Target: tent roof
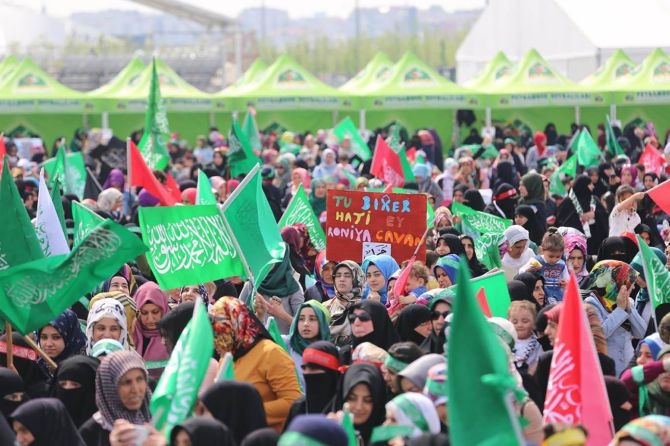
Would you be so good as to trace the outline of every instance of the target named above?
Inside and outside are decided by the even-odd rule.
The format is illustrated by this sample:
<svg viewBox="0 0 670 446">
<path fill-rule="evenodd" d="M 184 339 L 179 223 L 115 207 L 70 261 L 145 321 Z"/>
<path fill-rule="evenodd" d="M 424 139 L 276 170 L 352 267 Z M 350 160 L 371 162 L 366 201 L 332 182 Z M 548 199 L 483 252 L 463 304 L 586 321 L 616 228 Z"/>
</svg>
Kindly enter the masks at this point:
<svg viewBox="0 0 670 446">
<path fill-rule="evenodd" d="M 581 85 L 604 90 L 605 89 L 611 88 L 612 84 L 635 69 L 636 65 L 634 61 L 620 49 L 617 49 L 603 65 L 599 67 L 597 71 L 586 78 L 579 83 Z"/>
<path fill-rule="evenodd" d="M 4 58 L 0 63 L 0 86 L 4 80 L 8 78 L 20 62 L 17 57 L 12 54 Z"/>
<path fill-rule="evenodd" d="M 81 99 L 86 98 L 84 94 L 75 90 L 68 88 L 49 75 L 30 59 L 26 57 L 22 60 L 2 82 L 0 86 L 0 98 L 8 98 L 19 100 L 23 98 L 58 99 Z"/>
<path fill-rule="evenodd" d="M 662 103 L 667 104 L 668 99 L 670 99 L 670 58 L 665 52 L 660 49 L 655 49 L 634 69 L 626 75 L 619 78 L 616 82 L 612 83 L 613 89 L 622 93 L 617 93 L 617 98 L 625 103 Z"/>
<path fill-rule="evenodd" d="M 118 74 L 107 83 L 88 93 L 93 96 L 103 96 L 115 91 L 123 89 L 135 83 L 137 79 L 142 73 L 146 66 L 139 57 L 135 57 L 128 62 L 128 63 Z"/>
<path fill-rule="evenodd" d="M 514 70 L 514 62 L 513 64 L 503 51 L 499 51 L 478 76 L 464 84 L 464 86 L 475 89 L 484 89 L 491 86 L 497 82 L 501 82 L 512 74 Z"/>
<path fill-rule="evenodd" d="M 389 57 L 383 52 L 378 52 L 362 70 L 357 73 L 354 77 L 338 88 L 342 91 L 355 92 L 360 89 L 364 89 L 370 84 L 383 81 L 391 71 L 393 66 L 393 63 Z"/>
<path fill-rule="evenodd" d="M 225 95 L 233 95 L 242 87 L 250 85 L 260 79 L 268 66 L 266 62 L 260 58 L 256 58 L 242 76 L 233 83 L 218 93 Z"/>
</svg>

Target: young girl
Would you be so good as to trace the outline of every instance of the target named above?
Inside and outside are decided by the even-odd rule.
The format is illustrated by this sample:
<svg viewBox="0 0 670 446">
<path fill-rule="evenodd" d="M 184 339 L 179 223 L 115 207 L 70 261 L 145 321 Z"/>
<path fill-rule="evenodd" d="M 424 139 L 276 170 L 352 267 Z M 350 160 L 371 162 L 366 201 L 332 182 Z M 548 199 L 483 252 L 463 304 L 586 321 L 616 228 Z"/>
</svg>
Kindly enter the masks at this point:
<svg viewBox="0 0 670 446">
<path fill-rule="evenodd" d="M 393 296 L 393 300 L 389 300 L 390 304 L 388 310 L 390 316 L 392 320 L 396 319 L 402 309 L 408 305 L 415 303 L 426 304 L 428 302 L 418 297 L 428 291 L 426 287 L 429 277 L 429 272 L 425 265 L 420 261 L 416 261 L 411 265 L 411 269 L 405 287 L 405 295 L 397 296 Z"/>
<path fill-rule="evenodd" d="M 542 240 L 541 247 L 541 255 L 536 256 L 528 262 L 525 266 L 521 268 L 520 272 L 535 272 L 544 277 L 545 283 L 546 299 L 549 304 L 557 303 L 563 301 L 563 289 L 569 277 L 568 269 L 565 262 L 562 258 L 565 250 L 565 244 L 563 238 L 555 227 L 550 227 L 545 234 Z"/>
<path fill-rule="evenodd" d="M 508 311 L 507 319 L 514 325 L 518 338 L 515 344 L 515 361 L 517 368 L 526 368 L 531 375 L 534 374 L 538 360 L 543 351 L 542 347 L 537 338 L 535 331 L 536 309 L 534 304 L 528 301 L 512 301 Z"/>
<path fill-rule="evenodd" d="M 634 229 L 641 223 L 641 219 L 637 211 L 638 202 L 644 198 L 646 192 L 636 192 L 632 186 L 626 185 L 622 185 L 617 188 L 615 196 L 616 198 L 616 204 L 609 217 L 609 236 L 619 236 L 626 232 L 634 232 Z"/>
</svg>

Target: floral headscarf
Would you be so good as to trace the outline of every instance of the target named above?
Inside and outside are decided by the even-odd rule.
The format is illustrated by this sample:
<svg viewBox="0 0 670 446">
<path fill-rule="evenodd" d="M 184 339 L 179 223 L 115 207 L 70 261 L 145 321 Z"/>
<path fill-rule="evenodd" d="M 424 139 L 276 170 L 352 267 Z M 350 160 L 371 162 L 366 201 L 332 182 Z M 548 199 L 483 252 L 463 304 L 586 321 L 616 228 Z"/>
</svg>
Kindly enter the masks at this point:
<svg viewBox="0 0 670 446">
<path fill-rule="evenodd" d="M 54 358 L 55 362 L 59 363 L 71 356 L 83 353 L 86 342 L 86 337 L 82 331 L 76 314 L 71 309 L 66 309 L 65 311 L 47 324 L 55 328 L 63 339 L 64 343 L 64 349 L 58 357 Z M 47 363 L 40 357 L 37 362 L 43 370 L 48 371 Z M 44 327 L 36 331 L 36 337 L 39 341 L 42 330 Z"/>
<path fill-rule="evenodd" d="M 86 334 L 87 340 L 86 351 L 89 355 L 94 344 L 93 336 L 94 324 L 104 318 L 113 318 L 118 322 L 121 328 L 121 333 L 119 341 L 127 350 L 128 346 L 128 335 L 127 320 L 124 311 L 123 305 L 117 300 L 113 298 L 104 298 L 96 301 L 91 307 L 88 316 L 86 328 Z"/>
<path fill-rule="evenodd" d="M 104 292 L 109 292 L 112 278 L 117 277 L 122 277 L 127 281 L 130 296 L 133 296 L 138 286 L 135 279 L 134 275 L 129 265 L 124 264 L 115 274 L 103 283 L 102 290 Z"/>
<path fill-rule="evenodd" d="M 335 294 L 334 298 L 324 303 L 331 314 L 331 319 L 335 320 L 347 310 L 352 305 L 359 302 L 361 298 L 361 294 L 364 283 L 364 275 L 362 269 L 356 262 L 350 260 L 346 260 L 337 264 L 333 271 Z M 345 293 L 338 291 L 335 282 L 335 277 L 337 270 L 342 268 L 346 268 L 352 273 L 352 281 L 353 287 L 349 292 Z"/>
<path fill-rule="evenodd" d="M 209 313 L 213 319 L 214 343 L 217 352 L 222 358 L 226 352 L 231 352 L 234 359 L 238 359 L 248 352 L 256 343 L 263 339 L 273 339 L 262 324 L 243 302 L 236 298 L 228 296 L 223 296 L 210 308 Z"/>
<path fill-rule="evenodd" d="M 586 258 L 588 254 L 587 248 L 586 237 L 580 234 L 573 232 L 572 233 L 568 233 L 563 236 L 564 241 L 565 245 L 565 252 L 566 258 L 570 256 L 570 253 L 575 249 L 579 249 L 582 253 L 584 257 L 584 262 L 581 271 L 576 271 L 576 276 L 580 279 L 589 275 L 586 266 Z"/>
<path fill-rule="evenodd" d="M 138 309 L 135 300 L 124 293 L 120 291 L 113 291 L 109 292 L 102 292 L 95 295 L 89 302 L 89 312 L 92 311 L 94 304 L 100 300 L 111 298 L 117 300 L 123 306 L 126 322 L 126 327 L 131 328 L 133 327 L 138 313 Z M 134 347 L 134 343 L 130 331 L 128 331 L 127 340 L 130 346 Z"/>
<path fill-rule="evenodd" d="M 592 292 L 599 300 L 609 313 L 616 308 L 616 299 L 620 289 L 624 284 L 628 289 L 637 281 L 638 274 L 629 264 L 616 260 L 604 260 L 597 263 L 591 271 L 586 289 Z"/>
</svg>

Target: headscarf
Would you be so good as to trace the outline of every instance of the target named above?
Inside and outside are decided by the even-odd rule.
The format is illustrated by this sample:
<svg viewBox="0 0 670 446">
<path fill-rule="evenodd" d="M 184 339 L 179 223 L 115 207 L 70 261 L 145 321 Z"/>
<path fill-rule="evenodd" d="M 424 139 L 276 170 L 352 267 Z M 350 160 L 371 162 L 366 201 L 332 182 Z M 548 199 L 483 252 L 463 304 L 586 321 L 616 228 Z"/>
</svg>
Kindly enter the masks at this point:
<svg viewBox="0 0 670 446">
<path fill-rule="evenodd" d="M 543 203 L 545 202 L 544 195 L 544 190 L 543 179 L 541 175 L 535 172 L 530 172 L 521 177 L 521 182 L 527 190 L 527 196 L 521 198 L 520 203 L 530 205 Z"/>
<path fill-rule="evenodd" d="M 191 319 L 194 307 L 194 302 L 185 302 L 178 305 L 166 314 L 159 322 L 159 329 L 163 337 L 173 346 L 175 346 L 181 334 Z"/>
<path fill-rule="evenodd" d="M 538 245 L 540 245 L 545 231 L 538 220 L 538 216 L 532 206 L 523 204 L 525 205 L 519 205 L 515 210 L 514 214 L 524 216 L 528 221 L 521 226 L 529 232 L 529 239 Z"/>
<path fill-rule="evenodd" d="M 282 298 L 287 297 L 297 292 L 301 289 L 299 284 L 296 280 L 293 275 L 295 271 L 291 264 L 290 255 L 290 250 L 286 248 L 282 261 L 275 264 L 263 280 L 258 287 L 258 292 L 263 295 L 268 296 L 276 296 Z"/>
<path fill-rule="evenodd" d="M 581 270 L 574 272 L 579 280 L 589 275 L 587 270 L 586 263 L 588 253 L 587 248 L 587 244 L 585 236 L 578 234 L 574 232 L 571 232 L 564 235 L 563 238 L 565 246 L 565 252 L 566 258 L 569 257 L 573 250 L 578 249 L 581 251 L 584 257 L 584 262 Z"/>
<path fill-rule="evenodd" d="M 354 387 L 360 384 L 365 384 L 368 386 L 372 400 L 373 408 L 369 418 L 363 425 L 353 425 L 359 431 L 364 443 L 368 445 L 373 428 L 382 424 L 385 419 L 386 386 L 381 373 L 378 368 L 371 364 L 367 363 L 354 363 L 346 372 L 343 379 L 342 396 L 342 400 L 346 402 L 349 395 Z"/>
<path fill-rule="evenodd" d="M 354 347 L 364 342 L 369 342 L 387 351 L 389 347 L 400 340 L 398 335 L 389 316 L 388 312 L 385 306 L 379 302 L 371 300 L 364 300 L 350 307 L 350 314 L 354 314 L 354 310 L 359 309 L 363 310 L 371 316 L 374 328 L 372 332 L 360 338 L 356 338 L 352 334 Z"/>
<path fill-rule="evenodd" d="M 592 183 L 590 178 L 587 176 L 582 174 L 577 176 L 568 194 L 568 198 L 572 201 L 576 211 L 579 215 L 590 211 L 592 206 L 596 206 L 597 199 L 593 194 L 589 187 Z"/>
<path fill-rule="evenodd" d="M 327 302 L 327 307 L 331 315 L 331 320 L 334 320 L 348 309 L 351 305 L 356 303 L 360 300 L 361 296 L 362 287 L 364 283 L 364 277 L 362 269 L 356 262 L 349 260 L 345 260 L 336 265 L 333 272 L 334 277 L 338 269 L 346 267 L 352 275 L 352 281 L 353 287 L 349 292 L 345 293 L 338 291 L 335 285 L 335 294 L 334 298 Z M 334 279 L 334 284 L 337 282 Z"/>
<path fill-rule="evenodd" d="M 638 274 L 631 266 L 626 263 L 615 260 L 605 260 L 597 263 L 591 271 L 586 287 L 586 289 L 593 293 L 608 312 L 612 312 L 616 307 L 616 301 L 618 293 L 622 286 L 631 287 L 636 281 Z"/>
<path fill-rule="evenodd" d="M 21 392 L 25 392 L 25 386 L 21 376 L 12 370 L 4 367 L 0 367 L 0 413 L 7 419 L 15 409 L 25 401 L 26 397 L 24 395 L 24 401 L 11 401 L 5 398 L 5 396 L 15 393 Z"/>
<path fill-rule="evenodd" d="M 308 445 L 317 446 L 337 446 L 344 445 L 348 443 L 347 433 L 340 423 L 335 420 L 319 415 L 312 414 L 308 415 L 300 415 L 293 419 L 278 442 L 278 446 Z"/>
<path fill-rule="evenodd" d="M 478 190 L 472 189 L 468 189 L 464 194 L 464 200 L 463 204 L 464 204 L 473 209 L 477 211 L 483 212 L 486 205 L 481 195 Z"/>
<path fill-rule="evenodd" d="M 293 270 L 301 275 L 306 275 L 310 273 L 307 267 L 306 267 L 304 254 L 303 250 L 300 246 L 301 240 L 305 245 L 307 241 L 303 236 L 299 228 L 294 226 L 286 226 L 281 228 L 280 233 L 283 240 L 288 246 L 288 256 Z M 285 252 L 285 258 L 287 255 Z"/>
<path fill-rule="evenodd" d="M 96 372 L 100 362 L 98 359 L 83 355 L 78 355 L 67 359 L 59 364 L 56 376 L 52 384 L 51 395 L 59 399 L 65 406 L 71 417 L 74 424 L 78 427 L 88 420 L 97 410 L 95 399 L 95 386 Z M 81 386 L 77 388 L 67 389 L 60 386 L 59 381 L 69 380 L 76 382 Z"/>
<path fill-rule="evenodd" d="M 612 413 L 615 432 L 622 428 L 625 424 L 631 421 L 634 412 L 631 407 L 627 410 L 622 408 L 621 406 L 632 401 L 632 395 L 624 383 L 615 377 L 611 376 L 603 376 L 604 379 Z"/>
<path fill-rule="evenodd" d="M 670 417 L 659 415 L 649 415 L 647 416 L 635 419 L 628 423 L 619 430 L 610 444 L 616 446 L 620 444 L 625 439 L 632 438 L 635 443 L 647 446 L 662 446 L 670 443 Z"/>
<path fill-rule="evenodd" d="M 93 330 L 95 323 L 104 318 L 113 318 L 118 322 L 121 328 L 121 332 L 119 342 L 126 348 L 128 348 L 127 338 L 128 334 L 127 322 L 123 307 L 120 302 L 112 298 L 103 298 L 96 301 L 92 306 L 89 312 L 86 327 L 86 336 L 87 340 L 86 349 L 86 353 L 90 354 L 92 348 L 94 343 L 93 338 Z"/>
<path fill-rule="evenodd" d="M 487 270 L 485 266 L 478 260 L 476 252 L 474 248 L 475 244 L 472 236 L 466 234 L 462 234 L 459 238 L 462 244 L 464 239 L 468 239 L 473 246 L 473 250 L 472 257 L 467 260 L 469 268 L 473 278 L 478 277 L 484 274 Z"/>
<path fill-rule="evenodd" d="M 86 337 L 81 330 L 80 324 L 76 314 L 71 309 L 67 309 L 48 324 L 47 325 L 55 328 L 62 338 L 64 342 L 64 349 L 56 358 L 52 358 L 57 364 L 66 359 L 74 355 L 80 354 L 84 352 L 86 343 Z M 37 362 L 44 371 L 49 373 L 49 369 L 46 362 L 41 356 Z M 44 327 L 42 327 L 35 333 L 38 340 Z"/>
<path fill-rule="evenodd" d="M 315 263 L 315 269 L 314 269 L 317 285 L 321 287 L 325 294 L 329 299 L 335 297 L 335 291 L 333 283 L 329 284 L 325 283 L 323 279 L 322 272 L 326 264 L 331 263 L 336 264 L 336 262 L 327 259 L 327 254 L 325 250 L 319 253 L 316 258 Z"/>
<path fill-rule="evenodd" d="M 198 188 L 190 187 L 185 189 L 181 192 L 181 198 L 182 202 L 185 202 L 191 205 L 196 205 L 197 189 Z"/>
<path fill-rule="evenodd" d="M 492 201 L 495 207 L 504 214 L 503 218 L 511 219 L 514 217 L 515 209 L 517 202 L 517 191 L 511 184 L 503 183 L 497 186 L 495 190 L 495 194 Z"/>
<path fill-rule="evenodd" d="M 439 268 L 445 271 L 450 280 L 453 286 L 457 281 L 459 265 L 459 259 L 458 255 L 454 254 L 449 254 L 439 258 L 436 263 L 433 267 L 433 272 L 436 276 L 436 269 Z"/>
<path fill-rule="evenodd" d="M 300 305 L 292 321 L 289 332 L 289 342 L 293 350 L 300 355 L 302 355 L 305 348 L 315 341 L 303 338 L 300 334 L 298 329 L 299 319 L 302 309 L 307 308 L 311 308 L 314 312 L 318 320 L 319 328 L 318 340 L 328 340 L 330 336 L 330 330 L 329 326 L 330 320 L 330 316 L 326 308 L 319 302 L 315 300 L 310 300 Z"/>
<path fill-rule="evenodd" d="M 432 312 L 427 306 L 419 304 L 411 304 L 401 310 L 396 322 L 397 328 L 401 341 L 406 341 L 413 342 L 420 346 L 425 339 L 424 336 L 415 331 L 415 328 L 427 321 L 432 321 Z"/>
<path fill-rule="evenodd" d="M 239 446 L 277 446 L 280 435 L 275 429 L 271 428 L 262 428 L 252 432 L 243 439 Z"/>
<path fill-rule="evenodd" d="M 364 274 L 367 274 L 367 270 L 370 265 L 376 266 L 382 274 L 385 280 L 384 286 L 378 292 L 381 298 L 381 303 L 386 305 L 387 299 L 387 287 L 388 281 L 392 274 L 397 271 L 399 267 L 395 259 L 389 255 L 385 254 L 379 255 L 372 255 L 365 258 L 362 264 L 362 270 Z M 370 293 L 370 289 L 369 284 L 365 283 L 362 294 L 362 299 L 367 299 Z"/>
<path fill-rule="evenodd" d="M 113 291 L 111 292 L 105 292 L 96 294 L 89 302 L 89 315 L 95 303 L 102 299 L 106 299 L 111 298 L 116 300 L 122 304 L 126 322 L 126 327 L 131 328 L 134 326 L 138 310 L 135 300 L 122 292 L 118 291 Z M 134 346 L 130 330 L 128 330 L 127 338 L 129 346 Z"/>
<path fill-rule="evenodd" d="M 206 309 L 207 308 L 209 307 L 209 297 L 206 289 L 204 285 L 202 284 L 198 284 L 198 294 Z M 182 300 L 182 296 L 183 292 L 186 287 L 182 287 L 179 292 L 179 297 L 178 304 L 180 305 L 186 302 Z"/>
<path fill-rule="evenodd" d="M 299 167 L 295 168 L 294 167 L 292 174 L 294 173 L 298 173 L 301 177 L 301 182 L 303 186 L 303 187 L 306 191 L 311 190 L 311 178 L 308 172 L 305 168 Z"/>
<path fill-rule="evenodd" d="M 122 277 L 127 281 L 130 296 L 133 296 L 137 288 L 137 283 L 134 276 L 133 272 L 128 264 L 124 264 L 116 273 L 103 283 L 102 290 L 104 292 L 109 292 L 112 278 L 117 277 Z"/>
<path fill-rule="evenodd" d="M 264 326 L 242 301 L 233 297 L 223 296 L 210 308 L 209 313 L 213 319 L 214 341 L 216 351 L 222 357 L 227 352 L 231 352 L 235 361 L 243 356 L 262 339 L 272 339 L 270 335 Z"/>
<path fill-rule="evenodd" d="M 503 184 L 511 185 L 514 188 L 518 188 L 519 184 L 519 178 L 514 163 L 509 161 L 500 161 L 497 165 L 495 171 L 495 175 L 497 178 L 496 183 L 498 187 Z M 498 193 L 496 190 L 496 196 Z"/>
<path fill-rule="evenodd" d="M 49 378 L 36 362 L 39 356 L 36 351 L 31 348 L 19 333 L 13 331 L 12 339 L 14 346 L 14 366 L 18 372 L 24 383 L 25 389 L 30 396 L 43 396 L 47 389 L 46 381 Z M 0 367 L 7 367 L 7 357 L 6 353 L 0 353 Z M 6 348 L 6 333 L 0 340 Z"/>
<path fill-rule="evenodd" d="M 316 197 L 315 193 L 315 189 L 320 186 L 325 185 L 324 181 L 320 179 L 314 179 L 312 182 L 311 188 L 309 196 L 309 202 L 315 214 L 315 215 L 319 215 L 326 210 L 326 205 L 327 197 L 325 196 L 321 198 Z"/>
<path fill-rule="evenodd" d="M 85 446 L 85 444 L 68 414 L 66 409 L 62 402 L 54 398 L 38 398 L 29 401 L 17 408 L 11 415 L 12 419 L 19 422 L 27 428 L 35 439 L 30 446 Z"/>
<path fill-rule="evenodd" d="M 233 434 L 227 426 L 217 420 L 204 417 L 194 417 L 186 420 L 172 429 L 170 437 L 170 445 L 175 444 L 176 438 L 180 431 L 186 432 L 192 445 L 203 445 L 208 444 L 218 446 L 236 446 Z"/>
<path fill-rule="evenodd" d="M 140 207 L 152 207 L 157 206 L 160 202 L 160 200 L 151 194 L 145 189 L 144 189 L 139 192 L 138 197 L 138 203 Z"/>
<path fill-rule="evenodd" d="M 104 190 L 98 195 L 97 202 L 97 206 L 99 210 L 107 212 L 112 212 L 115 204 L 119 198 L 122 198 L 122 193 L 118 189 L 114 188 L 109 188 Z"/>
<path fill-rule="evenodd" d="M 547 138 L 544 132 L 540 131 L 536 131 L 533 140 L 537 149 L 538 153 L 538 157 L 541 158 L 543 157 L 547 147 L 546 146 Z"/>
<path fill-rule="evenodd" d="M 4 444 L 9 445 L 14 444 L 15 440 L 15 436 L 13 432 L 5 418 L 6 417 L 0 417 L 0 444 Z"/>
<path fill-rule="evenodd" d="M 252 385 L 246 382 L 232 381 L 218 381 L 211 385 L 200 397 L 202 403 L 212 415 L 216 419 L 231 429 L 235 440 L 239 444 L 250 432 L 267 427 L 266 415 L 262 399 L 257 389 Z"/>
<path fill-rule="evenodd" d="M 433 434 L 439 433 L 441 427 L 439 418 L 433 402 L 426 396 L 420 393 L 412 392 L 408 392 L 397 396 L 386 405 L 387 411 L 392 409 L 397 425 L 408 426 L 414 428 L 409 437 L 414 438 L 428 433 Z"/>
<path fill-rule="evenodd" d="M 598 261 L 609 260 L 618 260 L 626 263 L 630 263 L 638 252 L 638 248 L 635 243 L 631 241 L 628 237 L 620 236 L 612 236 L 604 239 L 598 251 L 597 258 Z"/>
<path fill-rule="evenodd" d="M 329 341 L 316 341 L 306 348 L 302 356 L 303 366 L 308 364 L 312 367 L 320 369 L 325 373 L 316 373 L 304 374 L 305 386 L 305 413 L 322 413 L 327 410 L 333 410 L 333 404 L 336 399 L 341 375 L 339 369 L 339 354 L 336 346 Z"/>
<path fill-rule="evenodd" d="M 103 190 L 105 190 L 113 187 L 116 188 L 123 188 L 125 184 L 125 176 L 123 172 L 117 168 L 111 170 L 102 186 Z"/>
<path fill-rule="evenodd" d="M 529 272 L 525 272 L 519 274 L 515 276 L 513 281 L 508 282 L 508 287 L 511 282 L 519 282 L 523 284 L 525 288 L 528 296 L 524 299 L 517 299 L 510 293 L 512 300 L 527 300 L 535 304 L 538 311 L 542 308 L 533 296 L 534 289 L 536 284 L 538 280 L 542 281 L 544 287 L 545 278 L 542 275 L 534 273 Z M 545 295 L 545 305 L 547 304 L 547 300 Z"/>
<path fill-rule="evenodd" d="M 170 358 L 161 337 L 158 327 L 154 329 L 148 329 L 143 326 L 140 316 L 138 317 L 133 328 L 132 334 L 136 351 L 140 353 L 145 361 L 164 361 Z M 135 300 L 140 311 L 145 304 L 151 303 L 159 307 L 162 313 L 161 318 L 165 316 L 169 311 L 168 300 L 166 295 L 155 282 L 147 282 L 139 287 L 135 296 Z M 152 366 L 148 368 L 153 377 L 159 377 L 164 367 L 156 366 Z M 148 342 L 147 346 L 144 342 Z"/>
<path fill-rule="evenodd" d="M 441 233 L 437 240 L 444 240 L 449 248 L 450 250 L 449 254 L 454 254 L 459 256 L 465 253 L 461 240 L 458 236 L 450 233 Z"/>
</svg>

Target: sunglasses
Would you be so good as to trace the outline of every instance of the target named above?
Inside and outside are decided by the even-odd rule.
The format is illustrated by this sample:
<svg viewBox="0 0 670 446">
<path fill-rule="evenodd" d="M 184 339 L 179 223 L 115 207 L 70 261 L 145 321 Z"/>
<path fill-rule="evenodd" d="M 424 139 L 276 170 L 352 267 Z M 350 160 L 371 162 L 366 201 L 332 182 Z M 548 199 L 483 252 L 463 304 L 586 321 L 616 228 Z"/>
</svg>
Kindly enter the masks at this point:
<svg viewBox="0 0 670 446">
<path fill-rule="evenodd" d="M 437 320 L 441 315 L 445 320 L 447 317 L 450 313 L 450 311 L 439 312 L 435 311 L 433 313 L 433 320 Z"/>
<path fill-rule="evenodd" d="M 367 322 L 372 320 L 372 318 L 368 313 L 354 314 L 353 313 L 348 315 L 348 319 L 350 323 L 354 323 L 357 318 L 358 318 L 360 322 Z"/>
</svg>

